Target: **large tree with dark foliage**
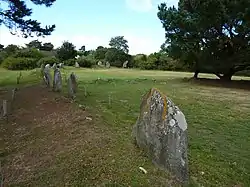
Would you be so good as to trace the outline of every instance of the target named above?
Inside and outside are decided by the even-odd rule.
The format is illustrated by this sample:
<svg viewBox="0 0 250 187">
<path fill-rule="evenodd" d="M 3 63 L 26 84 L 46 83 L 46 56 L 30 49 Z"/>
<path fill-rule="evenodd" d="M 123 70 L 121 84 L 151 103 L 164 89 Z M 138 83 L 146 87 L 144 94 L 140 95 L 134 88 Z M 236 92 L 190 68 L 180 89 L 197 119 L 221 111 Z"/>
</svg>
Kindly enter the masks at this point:
<svg viewBox="0 0 250 187">
<path fill-rule="evenodd" d="M 235 73 L 250 68 L 250 0 L 245 0 L 180 0 L 177 8 L 173 7 L 169 7 L 164 3 L 157 7 L 159 8 L 158 16 L 165 30 L 166 41 L 167 45 L 167 51 L 169 55 L 186 63 L 192 66 L 195 73 L 195 77 L 197 78 L 199 72 L 208 72 L 213 73 L 223 80 L 230 80 Z"/>
<path fill-rule="evenodd" d="M 41 27 L 41 23 L 40 23 L 36 20 L 28 19 L 26 18 L 32 15 L 32 9 L 28 8 L 25 1 L 23 0 L 0 0 L 0 2 L 4 4 L 4 3 L 8 5 L 8 8 L 4 10 L 5 9 L 0 9 L 0 27 L 2 24 L 9 28 L 12 34 L 16 34 L 18 30 L 20 30 L 22 34 L 22 36 L 26 38 L 30 36 L 33 36 L 33 34 L 36 34 L 36 36 L 43 36 L 50 35 L 54 30 L 56 25 Z M 44 6 L 49 7 L 57 0 L 30 0 L 36 5 L 46 5 Z"/>
<path fill-rule="evenodd" d="M 25 45 L 29 48 L 32 48 L 41 49 L 42 44 L 43 43 L 37 40 L 34 40 Z"/>
<path fill-rule="evenodd" d="M 129 50 L 128 41 L 123 37 L 125 36 L 115 36 L 117 37 L 112 37 L 109 43 L 109 44 L 111 48 L 115 48 L 119 50 L 123 51 L 123 52 L 128 54 Z"/>
<path fill-rule="evenodd" d="M 77 54 L 77 50 L 75 48 L 77 47 L 73 46 L 75 45 L 67 41 L 64 41 L 61 47 L 57 49 L 57 55 L 60 60 L 65 61 L 70 59 L 74 59 L 75 58 Z"/>
</svg>

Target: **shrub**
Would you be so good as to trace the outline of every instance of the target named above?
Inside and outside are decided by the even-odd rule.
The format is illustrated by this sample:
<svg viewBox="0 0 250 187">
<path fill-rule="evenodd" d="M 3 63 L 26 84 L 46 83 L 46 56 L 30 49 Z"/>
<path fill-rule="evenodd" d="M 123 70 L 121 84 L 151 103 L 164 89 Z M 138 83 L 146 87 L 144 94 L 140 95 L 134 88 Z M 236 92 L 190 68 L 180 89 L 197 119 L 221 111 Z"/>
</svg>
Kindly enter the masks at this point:
<svg viewBox="0 0 250 187">
<path fill-rule="evenodd" d="M 20 57 L 17 58 L 13 57 L 9 57 L 5 59 L 2 64 L 2 67 L 10 70 L 21 70 L 34 69 L 36 66 L 36 59 L 32 58 L 28 58 Z"/>
<path fill-rule="evenodd" d="M 143 69 L 144 62 L 145 64 L 147 60 L 147 56 L 144 54 L 138 54 L 134 56 L 133 55 L 134 67 L 137 68 Z"/>
<path fill-rule="evenodd" d="M 38 62 L 37 64 L 39 68 L 42 64 L 47 65 L 45 64 L 50 64 L 51 67 L 54 63 L 59 63 L 59 59 L 58 59 L 54 56 L 49 56 L 47 57 L 41 58 Z"/>
<path fill-rule="evenodd" d="M 4 51 L 0 51 L 0 66 L 4 60 L 5 59 L 7 58 L 8 54 Z"/>
<path fill-rule="evenodd" d="M 128 60 L 130 65 L 131 57 L 131 56 L 125 53 L 121 50 L 119 50 L 115 48 L 109 48 L 105 54 L 105 61 L 110 63 L 112 67 L 113 66 L 118 67 L 122 67 L 124 62 Z"/>
<path fill-rule="evenodd" d="M 38 49 L 32 48 L 25 48 L 27 49 L 23 49 L 16 52 L 13 56 L 13 57 L 17 58 L 21 57 L 22 58 L 33 58 L 37 60 L 37 61 L 44 57 L 45 57 Z"/>
<path fill-rule="evenodd" d="M 75 59 L 69 59 L 64 61 L 64 65 L 70 66 L 74 66 L 76 61 Z"/>
<path fill-rule="evenodd" d="M 80 57 L 77 61 L 81 68 L 82 67 L 90 68 L 95 64 L 95 60 L 93 58 L 89 57 L 81 56 L 83 57 Z"/>
</svg>

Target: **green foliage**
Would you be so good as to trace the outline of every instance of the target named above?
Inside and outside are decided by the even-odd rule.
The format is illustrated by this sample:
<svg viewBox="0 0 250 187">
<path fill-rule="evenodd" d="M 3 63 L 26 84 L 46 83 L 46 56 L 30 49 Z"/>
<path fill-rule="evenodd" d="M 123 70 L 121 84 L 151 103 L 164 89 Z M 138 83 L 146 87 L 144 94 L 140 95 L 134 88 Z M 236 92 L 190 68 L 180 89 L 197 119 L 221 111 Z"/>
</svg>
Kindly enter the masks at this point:
<svg viewBox="0 0 250 187">
<path fill-rule="evenodd" d="M 14 58 L 16 57 L 9 57 L 5 59 L 2 64 L 2 67 L 7 69 L 10 70 L 23 70 L 32 69 L 36 68 L 36 61 L 37 63 L 36 59 L 32 58 L 20 57 Z"/>
<path fill-rule="evenodd" d="M 86 51 L 86 48 L 84 44 L 79 50 L 79 51 L 84 52 Z"/>
<path fill-rule="evenodd" d="M 125 53 L 124 52 L 124 51 L 116 49 L 117 48 L 109 48 L 106 53 L 105 56 L 105 61 L 109 62 L 111 66 L 120 67 L 122 67 L 123 63 L 128 60 L 129 61 L 131 60 L 131 56 Z"/>
<path fill-rule="evenodd" d="M 4 45 L 0 44 L 0 51 L 4 49 Z"/>
<path fill-rule="evenodd" d="M 43 50 L 40 50 L 40 52 L 44 55 L 42 56 L 48 57 L 48 56 L 52 57 L 53 56 L 57 56 L 57 54 L 56 50 L 47 51 Z"/>
<path fill-rule="evenodd" d="M 189 66 L 185 65 L 183 62 L 176 60 L 175 60 L 170 57 L 165 53 L 160 52 L 158 53 L 153 53 L 148 56 L 147 56 L 144 54 L 138 54 L 133 57 L 134 61 L 134 67 L 146 70 L 160 70 L 179 71 L 188 71 L 190 70 Z"/>
<path fill-rule="evenodd" d="M 20 57 L 29 58 L 33 58 L 37 60 L 37 61 L 44 57 L 43 53 L 41 53 L 38 49 L 34 48 L 25 48 L 27 49 L 22 49 L 17 51 L 17 52 L 12 56 L 17 58 Z"/>
<path fill-rule="evenodd" d="M 6 55 L 10 56 L 14 54 L 20 49 L 17 45 L 11 44 L 7 46 L 4 48 L 4 51 L 8 54 Z"/>
<path fill-rule="evenodd" d="M 144 69 L 143 66 L 144 62 L 145 64 L 147 60 L 147 55 L 143 54 L 138 54 L 133 57 L 134 61 L 134 67 Z"/>
<path fill-rule="evenodd" d="M 249 15 L 249 10 L 245 7 L 250 7 L 250 1 L 246 0 L 235 1 L 221 0 L 223 1 L 214 0 L 202 1 L 195 0 L 191 2 L 189 1 L 180 0 L 178 9 L 171 7 L 167 7 L 166 3 L 162 3 L 158 8 L 159 9 L 158 16 L 165 30 L 166 41 L 163 48 L 168 44 L 167 49 L 169 55 L 186 63 L 197 72 L 210 72 L 216 74 L 219 78 L 230 80 L 232 75 L 249 67 L 250 66 L 249 57 L 249 53 L 250 49 L 249 45 L 250 39 L 250 33 L 249 26 L 250 22 Z"/>
<path fill-rule="evenodd" d="M 4 60 L 4 58 L 5 60 L 8 56 L 7 52 L 2 50 L 1 52 L 0 50 L 0 66 L 1 64 Z"/>
<path fill-rule="evenodd" d="M 25 45 L 29 48 L 32 48 L 41 49 L 42 44 L 43 43 L 37 40 L 34 40 Z"/>
<path fill-rule="evenodd" d="M 76 61 L 76 59 L 69 59 L 62 62 L 64 63 L 64 64 L 68 66 L 74 66 Z"/>
<path fill-rule="evenodd" d="M 52 43 L 48 42 L 49 43 L 44 43 L 40 48 L 40 50 L 48 51 L 52 51 L 54 47 L 54 45 Z"/>
<path fill-rule="evenodd" d="M 37 64 L 39 68 L 42 64 L 47 65 L 45 64 L 50 64 L 50 66 L 53 66 L 54 63 L 57 63 L 55 64 L 59 63 L 59 59 L 58 59 L 54 56 L 46 56 L 48 57 L 41 58 L 38 62 Z"/>
<path fill-rule="evenodd" d="M 62 61 L 64 61 L 75 58 L 77 54 L 77 52 L 74 45 L 71 43 L 67 41 L 64 41 L 62 45 L 58 50 L 57 48 L 57 57 Z"/>
<path fill-rule="evenodd" d="M 80 66 L 81 67 L 90 68 L 94 65 L 95 65 L 96 60 L 90 57 L 87 57 L 83 56 L 79 58 L 78 57 L 77 61 Z"/>
<path fill-rule="evenodd" d="M 118 36 L 111 38 L 110 42 L 109 43 L 109 44 L 111 48 L 115 48 L 119 50 L 123 51 L 123 52 L 128 54 L 129 50 L 128 41 L 123 37 L 125 36 Z"/>
<path fill-rule="evenodd" d="M 94 58 L 99 61 L 100 60 L 104 60 L 105 59 L 105 55 L 108 50 L 108 48 L 105 48 L 101 46 L 97 47 L 97 48 L 94 53 Z"/>
<path fill-rule="evenodd" d="M 32 14 L 32 9 L 28 8 L 25 1 L 19 0 L 17 0 L 13 1 L 2 1 L 8 5 L 3 7 L 7 7 L 10 9 L 5 9 L 1 8 L 0 11 L 0 16 L 1 14 L 0 21 L 0 26 L 3 24 L 12 31 L 11 32 L 11 33 L 16 34 L 18 30 L 20 30 L 22 34 L 22 36 L 26 38 L 30 36 L 34 33 L 38 36 L 42 36 L 49 35 L 54 31 L 55 27 L 55 25 L 49 26 L 45 26 L 45 28 L 41 27 L 41 23 L 40 23 L 36 20 L 27 19 L 28 16 L 29 18 Z M 36 5 L 46 5 L 44 6 L 49 7 L 57 0 L 30 0 Z"/>
</svg>

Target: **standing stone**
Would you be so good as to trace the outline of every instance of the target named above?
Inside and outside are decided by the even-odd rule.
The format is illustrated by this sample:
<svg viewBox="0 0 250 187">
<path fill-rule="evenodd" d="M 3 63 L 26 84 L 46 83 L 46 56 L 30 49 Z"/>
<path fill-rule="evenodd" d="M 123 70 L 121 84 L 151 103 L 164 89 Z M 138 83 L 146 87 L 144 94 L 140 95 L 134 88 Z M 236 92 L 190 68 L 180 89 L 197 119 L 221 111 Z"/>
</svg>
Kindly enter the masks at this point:
<svg viewBox="0 0 250 187">
<path fill-rule="evenodd" d="M 188 146 L 187 131 L 187 123 L 184 115 L 174 103 L 157 89 L 152 88 L 144 97 L 140 107 L 140 115 L 133 129 L 133 136 L 135 139 L 137 145 L 144 150 L 147 151 L 148 155 L 157 166 L 166 170 L 173 174 L 179 182 L 184 183 L 188 183 L 188 163 L 187 150 Z"/>
<path fill-rule="evenodd" d="M 64 64 L 63 63 L 59 63 L 59 68 L 64 68 Z"/>
<path fill-rule="evenodd" d="M 110 63 L 108 62 L 106 62 L 106 67 L 109 68 L 110 68 Z"/>
<path fill-rule="evenodd" d="M 57 64 L 55 62 L 52 67 L 54 70 L 57 68 Z"/>
<path fill-rule="evenodd" d="M 76 77 L 74 73 L 71 73 L 69 78 L 68 79 L 68 93 L 69 97 L 73 98 L 74 100 L 76 92 L 77 88 L 77 84 Z"/>
<path fill-rule="evenodd" d="M 127 68 L 128 61 L 125 61 L 123 64 L 123 68 Z"/>
<path fill-rule="evenodd" d="M 45 66 L 43 72 L 43 78 L 45 83 L 47 87 L 50 87 L 51 86 L 52 78 L 50 72 L 50 68 L 47 66 Z"/>
<path fill-rule="evenodd" d="M 61 73 L 59 68 L 56 68 L 54 71 L 54 76 L 53 87 L 53 91 L 58 92 L 60 92 L 62 89 L 62 78 Z"/>
<path fill-rule="evenodd" d="M 98 66 L 102 66 L 103 65 L 101 61 L 98 61 Z"/>
<path fill-rule="evenodd" d="M 2 109 L 3 111 L 3 117 L 6 117 L 8 112 L 7 104 L 7 100 L 3 100 L 2 108 L 3 107 Z"/>
<path fill-rule="evenodd" d="M 78 62 L 75 62 L 75 67 L 77 68 L 81 67 L 80 66 Z"/>
<path fill-rule="evenodd" d="M 50 64 L 46 64 L 45 67 L 46 68 L 50 68 Z"/>
<path fill-rule="evenodd" d="M 45 67 L 46 66 L 42 63 L 40 67 L 42 72 L 43 72 L 43 71 Z"/>
</svg>

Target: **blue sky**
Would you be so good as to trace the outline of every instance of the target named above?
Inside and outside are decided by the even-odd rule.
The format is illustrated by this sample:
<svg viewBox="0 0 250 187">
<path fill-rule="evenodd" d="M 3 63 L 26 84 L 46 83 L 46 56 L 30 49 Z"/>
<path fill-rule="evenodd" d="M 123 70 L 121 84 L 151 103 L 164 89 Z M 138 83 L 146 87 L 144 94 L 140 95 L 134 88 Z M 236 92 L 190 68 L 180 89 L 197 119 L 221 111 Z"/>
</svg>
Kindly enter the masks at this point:
<svg viewBox="0 0 250 187">
<path fill-rule="evenodd" d="M 164 41 L 164 30 L 157 16 L 157 5 L 165 1 L 159 0 L 95 0 L 58 0 L 49 8 L 41 6 L 35 6 L 31 3 L 28 4 L 33 10 L 32 18 L 41 21 L 43 25 L 56 24 L 56 29 L 51 36 L 41 39 L 39 41 L 47 42 L 51 42 L 57 47 L 61 45 L 64 40 L 71 42 L 78 48 L 85 44 L 87 50 L 94 49 L 100 45 L 107 46 L 111 37 L 118 36 L 124 36 L 128 41 L 131 54 L 142 53 L 148 54 L 159 50 L 160 46 Z M 24 39 L 16 36 L 12 36 L 4 26 L 1 26 L 0 31 L 0 43 L 7 45 L 11 43 L 19 45 L 23 45 L 36 38 Z M 177 5 L 178 1 L 176 0 L 167 0 L 168 5 Z"/>
</svg>

